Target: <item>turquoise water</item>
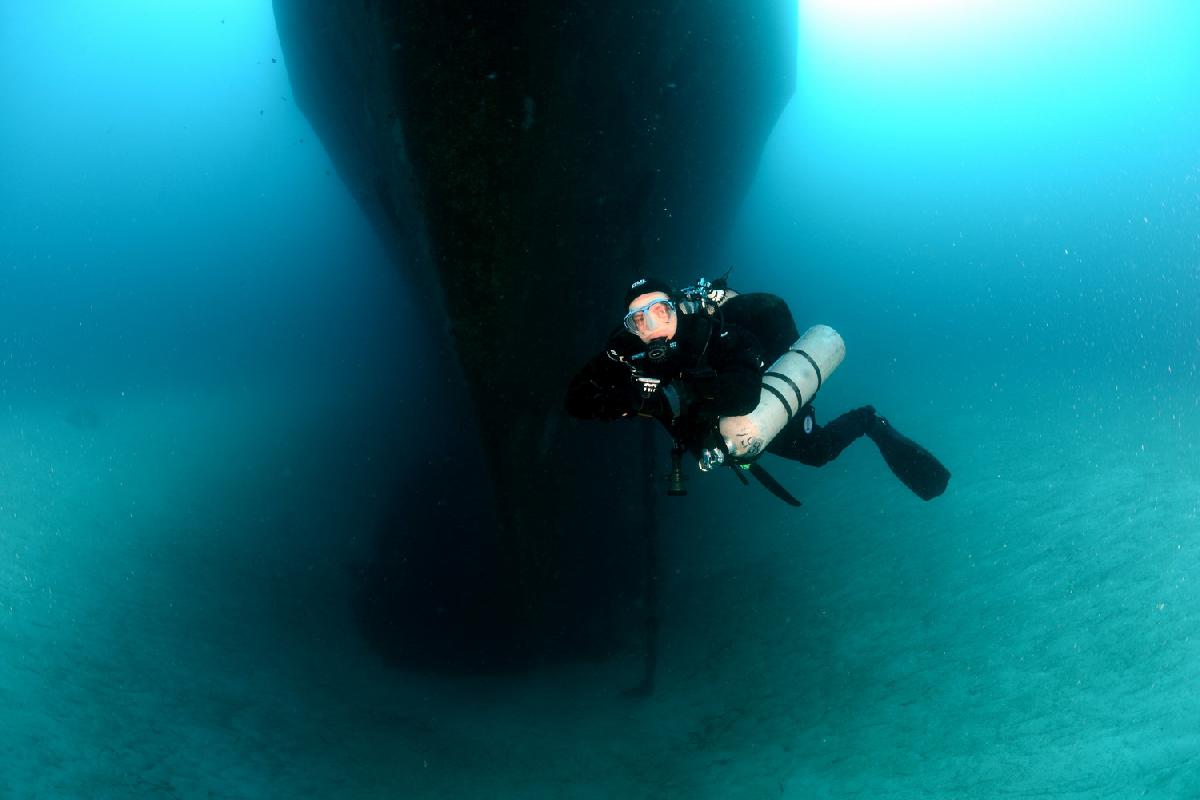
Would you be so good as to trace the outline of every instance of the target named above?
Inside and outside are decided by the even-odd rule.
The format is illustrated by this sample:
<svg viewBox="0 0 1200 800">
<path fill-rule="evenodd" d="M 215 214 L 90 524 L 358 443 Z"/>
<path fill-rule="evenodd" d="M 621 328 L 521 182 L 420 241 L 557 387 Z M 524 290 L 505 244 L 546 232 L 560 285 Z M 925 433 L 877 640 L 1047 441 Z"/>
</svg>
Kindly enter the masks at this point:
<svg viewBox="0 0 1200 800">
<path fill-rule="evenodd" d="M 934 1 L 869 26 L 858 3 L 803 3 L 799 92 L 781 119 L 724 255 L 736 286 L 784 293 L 801 323 L 828 322 L 844 334 L 849 354 L 816 403 L 823 419 L 868 401 L 951 466 L 951 490 L 930 504 L 911 497 L 864 442 L 821 470 L 776 463 L 773 470 L 806 504 L 796 511 L 723 477 L 697 478 L 663 544 L 661 665 L 656 695 L 636 704 L 617 697 L 638 675 L 640 653 L 506 677 L 418 678 L 389 670 L 355 632 L 348 591 L 388 489 L 378 471 L 410 429 L 403 412 L 429 370 L 408 295 L 292 102 L 268 4 L 77 4 L 54 11 L 0 8 L 0 86 L 10 122 L 0 132 L 0 797 L 999 798 L 1200 797 L 1198 570 L 1200 566 L 1200 148 L 1200 13 L 1184 3 L 1009 5 L 1008 16 L 956 15 Z"/>
</svg>

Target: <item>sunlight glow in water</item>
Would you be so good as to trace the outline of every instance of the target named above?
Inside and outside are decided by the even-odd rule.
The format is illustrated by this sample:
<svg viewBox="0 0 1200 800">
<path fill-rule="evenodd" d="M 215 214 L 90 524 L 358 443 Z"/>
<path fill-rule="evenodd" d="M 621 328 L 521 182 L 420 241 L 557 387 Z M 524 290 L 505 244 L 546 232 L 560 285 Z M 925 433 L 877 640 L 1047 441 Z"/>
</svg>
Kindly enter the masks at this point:
<svg viewBox="0 0 1200 800">
<path fill-rule="evenodd" d="M 800 0 L 800 11 L 804 27 L 821 39 L 839 41 L 843 44 L 855 43 L 863 49 L 885 47 L 914 51 L 933 43 L 949 44 L 974 37 L 999 25 L 1018 22 L 1027 16 L 1033 7 L 1028 3 L 994 0 Z"/>
<path fill-rule="evenodd" d="M 798 100 L 806 106 L 806 117 L 839 138 L 872 137 L 925 143 L 938 150 L 965 145 L 1037 147 L 1051 138 L 1063 143 L 1140 126 L 1150 117 L 1172 112 L 1174 97 L 1193 85 L 1200 48 L 1196 48 L 1197 9 L 1171 0 L 1055 0 L 800 0 Z"/>
</svg>

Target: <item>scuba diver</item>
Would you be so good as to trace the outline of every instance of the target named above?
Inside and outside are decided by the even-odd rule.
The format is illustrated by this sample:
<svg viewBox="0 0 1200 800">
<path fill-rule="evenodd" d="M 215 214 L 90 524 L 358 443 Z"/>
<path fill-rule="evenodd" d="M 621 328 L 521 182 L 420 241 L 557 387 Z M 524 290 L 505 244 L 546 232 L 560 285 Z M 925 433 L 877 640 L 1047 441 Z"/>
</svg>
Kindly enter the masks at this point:
<svg viewBox="0 0 1200 800">
<path fill-rule="evenodd" d="M 841 361 L 845 347 L 837 333 L 827 326 L 816 326 L 801 336 L 784 300 L 769 293 L 738 294 L 727 287 L 725 277 L 712 283 L 703 279 L 681 291 L 656 278 L 641 278 L 626 291 L 624 324 L 611 335 L 604 351 L 591 359 L 571 381 L 564 401 L 567 412 L 576 418 L 608 420 L 634 415 L 658 419 L 674 440 L 668 494 L 685 494 L 680 463 L 685 452 L 696 456 L 702 472 L 728 465 L 745 484 L 747 471 L 783 501 L 799 506 L 799 502 L 757 462 L 763 451 L 817 468 L 834 459 L 855 440 L 864 435 L 874 442 L 893 474 L 925 501 L 943 494 L 951 474 L 929 451 L 901 434 L 870 405 L 847 412 L 823 426 L 817 424 L 811 398 Z"/>
</svg>

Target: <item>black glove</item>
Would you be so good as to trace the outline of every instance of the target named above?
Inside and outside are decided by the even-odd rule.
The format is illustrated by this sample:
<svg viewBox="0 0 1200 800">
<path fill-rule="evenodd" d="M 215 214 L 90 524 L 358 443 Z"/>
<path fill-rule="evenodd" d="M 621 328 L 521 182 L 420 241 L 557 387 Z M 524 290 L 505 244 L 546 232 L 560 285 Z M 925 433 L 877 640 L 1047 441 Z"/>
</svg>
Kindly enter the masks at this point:
<svg viewBox="0 0 1200 800">
<path fill-rule="evenodd" d="M 633 403 L 630 369 L 607 353 L 601 353 L 594 357 L 572 379 L 566 392 L 565 407 L 568 413 L 580 419 L 615 419 L 630 413 L 638 407 Z"/>
<path fill-rule="evenodd" d="M 631 387 L 626 376 L 621 376 L 621 380 L 611 383 L 591 378 L 580 378 L 573 381 L 567 393 L 565 406 L 568 413 L 579 418 L 608 420 L 615 419 L 630 413 L 634 410 Z"/>
<path fill-rule="evenodd" d="M 614 419 L 638 413 L 643 401 L 635 382 L 627 380 L 615 385 L 608 386 L 598 397 L 599 404 L 602 409 L 601 418 L 606 419 Z"/>
</svg>

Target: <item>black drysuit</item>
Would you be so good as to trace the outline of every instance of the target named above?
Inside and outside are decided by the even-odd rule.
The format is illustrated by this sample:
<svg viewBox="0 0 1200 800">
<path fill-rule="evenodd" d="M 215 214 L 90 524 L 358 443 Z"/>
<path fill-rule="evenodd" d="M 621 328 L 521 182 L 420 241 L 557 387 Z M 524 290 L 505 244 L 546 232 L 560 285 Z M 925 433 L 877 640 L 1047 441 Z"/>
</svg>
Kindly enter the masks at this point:
<svg viewBox="0 0 1200 800">
<path fill-rule="evenodd" d="M 623 329 L 613 335 L 605 352 L 591 359 L 571 382 L 565 406 L 569 414 L 582 419 L 611 419 L 635 413 L 661 420 L 676 439 L 693 451 L 719 444 L 715 426 L 719 417 L 745 415 L 754 410 L 760 400 L 762 371 L 800 337 L 787 305 L 775 295 L 758 293 L 734 296 L 715 313 L 680 314 L 672 348 L 662 361 L 649 361 L 641 340 Z M 806 405 L 766 448 L 766 452 L 817 467 L 837 457 L 853 441 L 867 432 L 877 417 L 870 406 L 844 414 L 823 427 L 816 424 L 812 403 Z M 651 382 L 637 380 L 635 372 Z"/>
<path fill-rule="evenodd" d="M 610 338 L 606 351 L 590 360 L 569 384 L 565 407 L 572 416 L 585 419 L 613 419 L 633 414 L 655 417 L 670 429 L 673 437 L 691 451 L 723 446 L 716 427 L 719 417 L 745 415 L 754 410 L 760 400 L 762 372 L 800 337 L 785 301 L 768 293 L 736 295 L 713 313 L 679 314 L 676 334 L 663 359 L 652 361 L 643 342 L 622 328 Z M 843 414 L 824 426 L 816 425 L 814 406 L 806 404 L 768 445 L 766 452 L 812 466 L 822 466 L 837 457 L 849 444 L 865 434 L 876 444 L 891 471 L 918 496 L 928 501 L 945 491 L 951 473 L 929 452 L 896 430 L 869 405 Z"/>
</svg>

